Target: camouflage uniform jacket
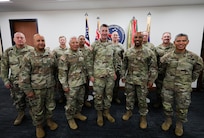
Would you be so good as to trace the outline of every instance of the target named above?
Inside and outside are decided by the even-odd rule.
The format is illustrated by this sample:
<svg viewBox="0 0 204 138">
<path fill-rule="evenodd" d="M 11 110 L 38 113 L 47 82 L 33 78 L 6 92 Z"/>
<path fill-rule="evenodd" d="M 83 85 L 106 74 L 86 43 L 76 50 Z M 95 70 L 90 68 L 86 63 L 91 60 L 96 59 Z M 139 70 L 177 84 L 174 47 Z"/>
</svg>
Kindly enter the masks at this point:
<svg viewBox="0 0 204 138">
<path fill-rule="evenodd" d="M 34 48 L 30 46 L 26 45 L 24 46 L 26 47 L 18 49 L 15 45 L 6 50 L 3 55 L 1 63 L 1 75 L 2 79 L 4 82 L 4 84 L 15 83 L 13 84 L 18 84 L 19 77 L 19 73 L 20 73 L 22 69 L 21 68 L 21 63 L 24 55 L 29 52 L 34 50 Z"/>
<path fill-rule="evenodd" d="M 163 44 L 160 44 L 160 45 L 156 47 L 156 53 L 158 65 L 158 73 L 161 74 L 165 74 L 160 70 L 162 70 L 160 66 L 160 58 L 164 55 L 169 52 L 174 51 L 175 47 L 173 43 L 171 43 L 167 46 L 163 46 Z"/>
<path fill-rule="evenodd" d="M 67 51 L 66 51 L 64 55 L 60 57 L 59 63 L 58 66 L 59 72 L 58 77 L 64 89 L 67 88 L 72 87 L 76 87 L 82 85 L 86 83 L 86 76 L 85 63 L 86 65 L 83 54 L 81 51 L 74 51 L 70 49 Z"/>
<path fill-rule="evenodd" d="M 101 42 L 99 39 L 92 44 L 92 57 L 91 61 L 93 61 L 93 67 L 90 71 L 89 69 L 89 75 L 92 76 L 99 78 L 104 77 L 105 77 L 109 76 L 114 77 L 116 65 L 116 59 L 112 44 L 113 43 L 108 41 L 104 42 Z"/>
<path fill-rule="evenodd" d="M 191 89 L 191 86 L 192 82 L 196 80 L 199 76 L 199 75 L 203 68 L 203 63 L 202 58 L 191 52 L 187 50 L 186 51 L 184 54 L 177 54 L 173 51 L 169 53 L 168 53 L 164 56 L 161 59 L 162 67 L 165 73 L 165 77 L 163 82 L 163 86 L 166 88 L 175 88 L 180 89 L 183 91 L 185 91 Z"/>
<path fill-rule="evenodd" d="M 90 49 L 84 46 L 85 47 L 81 48 L 77 49 L 83 53 L 84 60 L 85 62 L 86 63 L 84 67 L 85 67 L 87 77 L 88 75 L 89 77 L 88 70 L 91 70 L 92 66 L 91 56 L 91 52 Z"/>
<path fill-rule="evenodd" d="M 152 43 L 148 42 L 144 44 L 143 43 L 143 47 L 146 47 L 150 49 L 156 54 L 156 49 L 154 45 Z"/>
<path fill-rule="evenodd" d="M 124 51 L 123 47 L 121 43 L 117 43 L 119 44 L 113 44 L 112 43 L 115 54 L 116 60 L 116 71 L 120 71 L 121 73 L 121 69 L 123 57 Z"/>
<path fill-rule="evenodd" d="M 61 48 L 60 46 L 58 47 L 53 50 L 53 54 L 56 58 L 58 61 L 59 59 L 63 54 L 64 56 L 64 53 L 69 49 L 67 48 Z"/>
<path fill-rule="evenodd" d="M 40 53 L 34 50 L 33 52 L 30 52 L 30 54 L 26 54 L 23 59 L 22 70 L 20 74 L 20 78 L 19 79 L 20 83 L 20 87 L 24 90 L 25 93 L 31 92 L 35 89 L 43 89 L 53 87 L 55 84 L 54 74 L 54 70 L 56 66 L 56 59 L 53 55 L 51 51 L 49 49 L 45 49 L 45 51 L 44 53 Z"/>
<path fill-rule="evenodd" d="M 157 60 L 155 54 L 149 48 L 143 47 L 139 49 L 133 47 L 128 49 L 127 50 L 124 54 L 124 58 L 122 68 L 122 78 L 125 78 L 127 83 L 135 85 L 147 85 L 147 82 L 151 82 L 153 83 L 157 77 L 158 74 L 157 69 Z"/>
</svg>

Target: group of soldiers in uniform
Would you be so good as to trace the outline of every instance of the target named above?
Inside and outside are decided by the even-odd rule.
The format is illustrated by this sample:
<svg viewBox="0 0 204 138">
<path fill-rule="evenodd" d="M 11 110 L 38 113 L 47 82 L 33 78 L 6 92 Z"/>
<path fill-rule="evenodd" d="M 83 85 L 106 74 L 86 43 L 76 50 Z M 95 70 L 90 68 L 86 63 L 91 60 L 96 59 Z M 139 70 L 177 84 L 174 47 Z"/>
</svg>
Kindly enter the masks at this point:
<svg viewBox="0 0 204 138">
<path fill-rule="evenodd" d="M 102 24 L 100 28 L 100 32 L 101 38 L 93 43 L 89 48 L 85 47 L 85 38 L 82 34 L 78 37 L 71 37 L 69 41 L 69 49 L 66 45 L 66 37 L 62 36 L 59 37 L 60 46 L 52 51 L 45 47 L 45 40 L 43 36 L 37 33 L 33 37 L 34 43 L 33 47 L 26 45 L 26 39 L 24 34 L 20 32 L 16 32 L 13 39 L 16 44 L 5 51 L 1 61 L 1 77 L 5 85 L 11 92 L 11 96 L 18 113 L 18 115 L 14 122 L 14 125 L 20 125 L 25 114 L 26 103 L 28 103 L 29 111 L 33 121 L 33 125 L 36 126 L 36 137 L 41 138 L 45 136 L 44 124 L 45 124 L 52 130 L 58 129 L 58 124 L 52 120 L 53 112 L 56 106 L 55 99 L 56 86 L 61 93 L 60 98 L 61 101 L 65 100 L 65 114 L 68 121 L 68 124 L 71 129 L 77 129 L 78 126 L 74 119 L 84 121 L 88 118 L 81 113 L 84 104 L 90 107 L 91 105 L 87 100 L 90 93 L 89 88 L 89 82 L 93 82 L 94 100 L 94 107 L 97 113 L 97 118 L 96 122 L 98 126 L 104 126 L 104 118 L 113 124 L 116 120 L 110 113 L 111 104 L 113 100 L 120 104 L 118 92 L 120 78 L 124 84 L 125 82 L 126 111 L 121 118 L 126 122 L 133 114 L 133 109 L 137 100 L 140 118 L 139 128 L 146 129 L 148 125 L 147 121 L 148 107 L 146 100 L 148 94 L 148 90 L 155 82 L 157 89 L 157 102 L 155 106 L 163 105 L 164 113 L 166 117 L 161 126 L 162 130 L 167 131 L 171 127 L 173 114 L 175 111 L 176 119 L 176 124 L 175 133 L 178 137 L 183 135 L 183 123 L 187 121 L 187 116 L 188 110 L 191 100 L 191 83 L 196 80 L 203 69 L 203 63 L 202 58 L 191 52 L 185 49 L 189 42 L 187 34 L 178 34 L 175 38 L 174 43 L 170 43 L 171 37 L 171 33 L 165 32 L 162 36 L 163 43 L 156 47 L 151 43 L 148 42 L 148 32 L 137 32 L 134 36 L 134 45 L 130 48 L 124 51 L 122 44 L 119 43 L 119 37 L 117 32 L 113 32 L 111 37 L 112 41 L 108 40 L 109 32 L 108 25 Z"/>
</svg>

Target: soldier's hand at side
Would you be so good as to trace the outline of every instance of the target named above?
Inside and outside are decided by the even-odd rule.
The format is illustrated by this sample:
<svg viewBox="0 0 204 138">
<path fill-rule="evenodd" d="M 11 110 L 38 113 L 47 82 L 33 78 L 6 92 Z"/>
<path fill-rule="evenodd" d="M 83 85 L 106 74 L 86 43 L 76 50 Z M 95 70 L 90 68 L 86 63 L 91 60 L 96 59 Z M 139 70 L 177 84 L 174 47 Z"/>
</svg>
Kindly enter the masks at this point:
<svg viewBox="0 0 204 138">
<path fill-rule="evenodd" d="M 95 80 L 93 76 L 91 76 L 90 79 L 91 82 L 93 83 Z"/>
<path fill-rule="evenodd" d="M 33 98 L 35 96 L 34 93 L 35 92 L 29 92 L 26 94 L 27 98 Z"/>
<path fill-rule="evenodd" d="M 12 88 L 12 85 L 10 83 L 6 83 L 8 84 L 5 84 L 5 87 L 8 89 Z"/>
<path fill-rule="evenodd" d="M 117 78 L 117 76 L 115 72 L 114 74 L 114 80 L 118 79 Z"/>
<path fill-rule="evenodd" d="M 71 90 L 68 88 L 64 88 L 64 92 L 67 93 Z"/>
<path fill-rule="evenodd" d="M 153 84 L 152 82 L 148 82 L 147 87 L 150 88 L 154 85 Z"/>
<path fill-rule="evenodd" d="M 126 79 L 125 78 L 121 78 L 122 82 L 125 83 Z"/>
</svg>

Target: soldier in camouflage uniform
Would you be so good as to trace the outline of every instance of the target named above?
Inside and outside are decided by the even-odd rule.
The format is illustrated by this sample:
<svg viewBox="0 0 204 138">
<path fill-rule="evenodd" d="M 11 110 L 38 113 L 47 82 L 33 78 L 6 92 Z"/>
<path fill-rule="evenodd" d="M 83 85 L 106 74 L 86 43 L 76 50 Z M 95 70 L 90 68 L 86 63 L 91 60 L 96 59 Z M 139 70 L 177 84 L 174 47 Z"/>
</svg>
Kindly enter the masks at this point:
<svg viewBox="0 0 204 138">
<path fill-rule="evenodd" d="M 156 49 L 154 45 L 155 44 L 153 44 L 149 42 L 148 43 L 149 33 L 147 31 L 143 31 L 142 33 L 143 37 L 143 39 L 142 43 L 143 47 L 146 47 L 150 49 L 156 54 Z M 150 100 L 148 97 L 146 101 L 147 101 L 148 104 L 150 101 Z M 148 103 L 148 101 L 149 101 L 149 102 Z"/>
<path fill-rule="evenodd" d="M 45 132 L 43 126 L 45 122 L 50 129 L 50 130 L 54 130 L 58 128 L 58 125 L 52 120 L 53 112 L 56 106 L 54 97 L 55 95 L 54 88 L 55 84 L 54 71 L 56 67 L 56 59 L 53 55 L 51 51 L 49 49 L 45 49 L 45 41 L 43 36 L 39 34 L 35 34 L 33 38 L 34 38 L 34 44 L 35 50 L 24 56 L 23 61 L 22 67 L 22 71 L 20 72 L 19 81 L 20 89 L 21 87 L 24 91 L 27 97 L 29 102 L 30 112 L 33 122 L 33 125 L 36 126 L 36 136 L 37 138 L 41 138 L 45 136 Z"/>
<path fill-rule="evenodd" d="M 153 84 L 157 76 L 157 62 L 155 54 L 148 48 L 142 46 L 142 43 L 143 37 L 141 32 L 137 32 L 134 37 L 134 40 L 135 46 L 131 48 L 127 49 L 127 50 L 124 55 L 124 59 L 122 67 L 122 80 L 125 84 L 126 102 L 126 112 L 122 117 L 122 119 L 126 121 L 127 120 L 132 116 L 132 112 L 134 108 L 135 100 L 135 96 L 137 95 L 138 104 L 140 117 L 140 128 L 142 129 L 146 129 L 147 127 L 147 123 L 146 116 L 148 112 L 148 106 L 146 102 L 146 97 L 148 93 L 147 87 L 148 88 L 152 87 Z"/>
<path fill-rule="evenodd" d="M 155 44 L 153 44 L 149 42 L 148 41 L 149 36 L 148 32 L 144 31 L 142 32 L 143 38 L 143 42 L 142 43 L 143 47 L 146 47 L 150 49 L 156 54 L 156 49 L 154 45 Z"/>
<path fill-rule="evenodd" d="M 90 60 L 90 55 L 91 53 L 90 48 L 86 47 L 85 44 L 85 37 L 82 35 L 81 34 L 78 38 L 79 44 L 79 52 L 80 50 L 83 54 L 86 60 L 87 60 L 86 63 Z M 88 70 L 85 72 L 87 72 L 87 76 L 85 86 L 85 92 L 84 101 L 84 105 L 87 107 L 91 107 L 91 103 L 92 102 L 88 101 L 88 96 L 91 95 L 89 88 L 89 83 Z M 88 68 L 89 67 L 91 66 L 86 66 L 88 65 L 86 64 L 85 63 L 86 67 L 87 70 Z"/>
<path fill-rule="evenodd" d="M 4 52 L 1 63 L 1 76 L 6 88 L 10 89 L 10 93 L 12 100 L 13 98 L 13 103 L 15 106 L 18 113 L 18 115 L 14 122 L 14 125 L 18 125 L 21 124 L 22 121 L 25 114 L 26 102 L 26 98 L 25 94 L 19 87 L 19 81 L 18 83 L 19 78 L 19 74 L 21 70 L 22 70 L 20 65 L 23 57 L 26 53 L 28 53 L 33 50 L 34 50 L 34 48 L 25 44 L 26 43 L 26 39 L 24 34 L 20 32 L 16 32 L 14 35 L 13 41 L 15 42 L 15 45 L 9 48 Z"/>
<path fill-rule="evenodd" d="M 59 74 L 58 76 L 61 83 L 65 92 L 65 97 L 66 95 L 67 102 L 65 106 L 65 114 L 68 121 L 69 127 L 72 129 L 77 129 L 78 127 L 75 121 L 75 118 L 84 121 L 88 118 L 87 117 L 81 114 L 82 106 L 83 108 L 85 90 L 84 86 L 86 82 L 86 80 L 87 74 L 86 76 L 85 60 L 82 52 L 78 50 L 79 45 L 78 43 L 78 39 L 75 37 L 71 37 L 70 41 L 69 42 L 70 48 L 66 51 L 64 55 L 60 57 L 59 64 L 58 63 Z"/>
<path fill-rule="evenodd" d="M 68 49 L 66 46 L 66 37 L 64 36 L 60 36 L 59 39 L 60 46 L 54 49 L 53 52 L 53 53 L 56 58 L 58 62 L 59 60 L 59 59 Z M 56 89 L 59 95 L 59 103 L 63 103 L 66 98 L 65 98 L 63 89 L 61 84 L 59 80 L 58 81 L 58 76 L 56 73 L 56 81 L 57 79 L 56 84 Z"/>
<path fill-rule="evenodd" d="M 164 41 L 160 45 L 156 47 L 156 52 L 158 67 L 158 76 L 155 82 L 156 86 L 156 92 L 157 100 L 155 104 L 153 105 L 156 109 L 157 108 L 162 106 L 161 91 L 164 77 L 164 72 L 160 71 L 162 70 L 160 66 L 159 67 L 160 58 L 167 53 L 173 51 L 175 48 L 175 46 L 170 42 L 171 38 L 171 33 L 169 32 L 164 32 L 162 36 L 162 41 Z"/>
<path fill-rule="evenodd" d="M 166 116 L 166 119 L 162 125 L 162 130 L 166 131 L 169 130 L 169 129 L 172 124 L 173 109 L 175 106 L 176 118 L 176 124 L 175 133 L 178 137 L 183 135 L 183 123 L 187 121 L 187 117 L 188 109 L 190 105 L 191 101 L 191 94 L 192 90 L 191 85 L 199 76 L 199 75 L 203 68 L 203 63 L 202 58 L 190 51 L 186 50 L 186 46 L 189 44 L 188 36 L 182 33 L 177 35 L 175 39 L 174 44 L 176 48 L 175 50 L 163 56 L 160 61 L 161 62 L 161 66 L 165 73 L 165 77 L 163 81 L 162 95 L 164 112 Z"/>
<path fill-rule="evenodd" d="M 114 49 L 116 57 L 116 63 L 117 63 L 116 67 L 116 71 L 117 79 L 115 81 L 115 85 L 113 91 L 113 101 L 114 101 L 119 104 L 120 103 L 121 103 L 120 99 L 119 98 L 119 86 L 121 73 L 121 69 L 123 57 L 124 49 L 122 44 L 120 43 L 119 42 L 119 38 L 118 31 L 117 33 L 116 31 L 112 33 L 111 36 L 113 49 Z"/>
<path fill-rule="evenodd" d="M 103 115 L 107 118 L 109 122 L 114 123 L 115 119 L 111 116 L 110 112 L 114 83 L 117 77 L 116 75 L 115 68 L 115 59 L 113 47 L 111 41 L 108 41 L 108 33 L 109 35 L 108 25 L 104 24 L 103 23 L 100 27 L 100 31 L 101 37 L 100 39 L 95 41 L 91 46 L 92 46 L 92 52 L 93 56 L 91 61 L 93 61 L 93 68 L 89 71 L 90 81 L 93 82 L 93 91 L 95 92 L 94 99 L 94 106 L 97 111 L 97 125 L 102 127 L 104 123 L 103 119 Z"/>
</svg>

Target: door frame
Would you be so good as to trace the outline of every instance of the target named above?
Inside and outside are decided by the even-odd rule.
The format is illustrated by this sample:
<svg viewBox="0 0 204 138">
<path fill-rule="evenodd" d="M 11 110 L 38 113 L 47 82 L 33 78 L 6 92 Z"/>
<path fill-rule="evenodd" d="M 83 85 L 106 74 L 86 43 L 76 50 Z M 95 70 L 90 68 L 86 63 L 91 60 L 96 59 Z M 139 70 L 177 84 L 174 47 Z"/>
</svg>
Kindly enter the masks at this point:
<svg viewBox="0 0 204 138">
<path fill-rule="evenodd" d="M 37 19 L 9 19 L 10 28 L 11 34 L 11 39 L 12 45 L 16 44 L 13 42 L 14 32 L 15 34 L 14 29 L 14 22 L 19 22 L 17 21 L 22 22 L 35 22 L 36 24 L 37 29 L 36 27 L 38 33 L 38 24 Z"/>
</svg>

